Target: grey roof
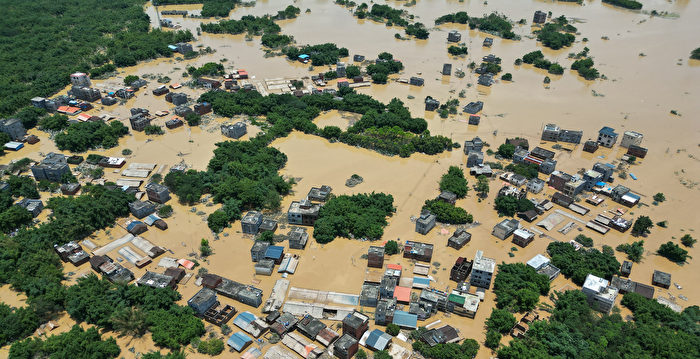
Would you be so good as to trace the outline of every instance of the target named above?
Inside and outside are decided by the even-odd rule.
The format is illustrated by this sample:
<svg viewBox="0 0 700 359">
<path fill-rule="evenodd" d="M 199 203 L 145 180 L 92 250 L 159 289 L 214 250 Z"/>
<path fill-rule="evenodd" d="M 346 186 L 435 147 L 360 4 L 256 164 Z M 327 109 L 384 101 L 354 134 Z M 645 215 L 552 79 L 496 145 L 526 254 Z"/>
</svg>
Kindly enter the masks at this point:
<svg viewBox="0 0 700 359">
<path fill-rule="evenodd" d="M 375 329 L 370 332 L 368 337 L 366 340 L 366 345 L 376 350 L 384 350 L 392 340 L 392 336 L 378 329 Z"/>
</svg>

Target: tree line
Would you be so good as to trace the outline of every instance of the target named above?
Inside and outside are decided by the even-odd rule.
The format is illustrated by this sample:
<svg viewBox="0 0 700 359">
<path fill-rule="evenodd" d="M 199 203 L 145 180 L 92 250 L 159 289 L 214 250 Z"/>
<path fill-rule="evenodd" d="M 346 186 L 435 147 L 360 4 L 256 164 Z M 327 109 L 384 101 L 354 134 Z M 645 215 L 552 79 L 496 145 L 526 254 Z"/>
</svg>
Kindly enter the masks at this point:
<svg viewBox="0 0 700 359">
<path fill-rule="evenodd" d="M 172 52 L 166 45 L 194 39 L 190 31 L 172 31 L 150 30 L 150 20 L 143 10 L 144 0 L 101 1 L 97 0 L 72 0 L 62 1 L 39 0 L 27 2 L 17 2 L 4 7 L 5 12 L 0 22 L 4 41 L 0 45 L 0 72 L 4 74 L 0 80 L 0 116 L 8 116 L 27 105 L 34 96 L 48 97 L 70 83 L 68 75 L 77 71 L 89 73 L 93 76 L 105 73 L 103 66 L 112 65 L 108 70 L 114 71 L 118 66 L 130 66 L 147 59 L 172 56 Z"/>
<path fill-rule="evenodd" d="M 315 223 L 313 235 L 318 243 L 329 243 L 337 237 L 354 238 L 366 238 L 370 240 L 377 240 L 381 238 L 385 227 L 388 223 L 386 217 L 391 216 L 395 211 L 393 204 L 393 196 L 381 193 L 364 194 L 333 196 L 321 207 L 318 218 Z"/>
</svg>

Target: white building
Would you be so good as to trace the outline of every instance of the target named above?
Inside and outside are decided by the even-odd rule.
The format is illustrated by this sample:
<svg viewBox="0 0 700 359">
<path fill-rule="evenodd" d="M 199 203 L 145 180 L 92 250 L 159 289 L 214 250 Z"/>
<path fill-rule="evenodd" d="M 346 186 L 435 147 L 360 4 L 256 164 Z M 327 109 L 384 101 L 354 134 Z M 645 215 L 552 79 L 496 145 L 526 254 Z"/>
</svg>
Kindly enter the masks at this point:
<svg viewBox="0 0 700 359">
<path fill-rule="evenodd" d="M 593 309 L 606 313 L 608 313 L 613 307 L 619 291 L 618 289 L 610 286 L 608 281 L 602 278 L 600 278 L 592 274 L 588 274 L 583 286 L 582 291 L 586 296 L 588 302 Z"/>
<path fill-rule="evenodd" d="M 489 289 L 496 264 L 494 259 L 490 258 L 483 257 L 483 253 L 480 249 L 476 253 L 473 263 L 470 284 L 479 287 Z"/>
<path fill-rule="evenodd" d="M 637 146 L 641 145 L 641 143 L 643 139 L 643 134 L 633 131 L 628 131 L 624 132 L 623 137 L 620 144 L 621 147 L 628 148 L 632 145 L 636 145 Z"/>
</svg>

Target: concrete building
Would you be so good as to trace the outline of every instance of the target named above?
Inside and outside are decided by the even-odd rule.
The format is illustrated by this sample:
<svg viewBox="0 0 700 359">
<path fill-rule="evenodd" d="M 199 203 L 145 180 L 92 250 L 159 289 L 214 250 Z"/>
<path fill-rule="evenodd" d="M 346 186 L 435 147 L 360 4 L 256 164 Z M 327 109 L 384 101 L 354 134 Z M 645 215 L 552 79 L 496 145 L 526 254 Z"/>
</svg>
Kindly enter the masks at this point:
<svg viewBox="0 0 700 359">
<path fill-rule="evenodd" d="M 251 258 L 253 262 L 257 262 L 265 258 L 265 254 L 267 250 L 270 245 L 270 243 L 265 241 L 254 241 L 253 245 L 250 252 L 251 252 Z"/>
<path fill-rule="evenodd" d="M 154 203 L 147 201 L 137 201 L 132 202 L 128 204 L 130 211 L 135 217 L 140 219 L 145 217 L 155 212 L 156 207 Z"/>
<path fill-rule="evenodd" d="M 519 226 L 519 221 L 514 219 L 504 219 L 493 228 L 492 235 L 500 239 L 504 240 L 510 236 Z"/>
<path fill-rule="evenodd" d="M 307 199 L 310 201 L 319 202 L 326 202 L 328 199 L 332 191 L 332 187 L 325 185 L 320 186 L 322 187 L 312 187 L 307 195 Z"/>
<path fill-rule="evenodd" d="M 175 44 L 177 52 L 184 55 L 185 54 L 193 51 L 193 48 L 191 44 L 183 42 L 181 42 L 176 44 Z"/>
<path fill-rule="evenodd" d="M 477 166 L 483 164 L 484 156 L 483 152 L 472 151 L 468 153 L 467 158 L 466 166 L 469 168 Z"/>
<path fill-rule="evenodd" d="M 292 227 L 291 231 L 288 233 L 289 249 L 304 249 L 309 237 L 306 228 L 298 227 Z"/>
<path fill-rule="evenodd" d="M 436 216 L 428 211 L 423 211 L 420 216 L 416 221 L 416 232 L 421 233 L 419 234 L 426 235 L 431 229 L 435 227 L 436 220 Z"/>
<path fill-rule="evenodd" d="M 18 141 L 23 139 L 26 134 L 26 130 L 23 125 L 20 119 L 14 118 L 7 119 L 0 119 L 0 132 L 4 132 L 4 133 L 8 134 L 13 141 Z"/>
<path fill-rule="evenodd" d="M 596 163 L 595 163 L 592 169 L 597 172 L 601 173 L 603 176 L 600 181 L 611 183 L 613 179 L 613 176 L 615 167 L 611 164 L 606 164 L 598 162 Z"/>
<path fill-rule="evenodd" d="M 652 285 L 658 286 L 664 288 L 669 288 L 671 283 L 671 274 L 664 272 L 656 270 L 653 272 L 652 281 Z"/>
<path fill-rule="evenodd" d="M 85 73 L 79 72 L 77 72 L 70 75 L 70 79 L 72 86 L 76 86 L 89 87 L 91 86 L 91 82 L 89 76 Z"/>
<path fill-rule="evenodd" d="M 341 359 L 350 359 L 357 353 L 359 345 L 357 339 L 347 334 L 343 334 L 333 345 L 333 354 L 337 357 Z"/>
<path fill-rule="evenodd" d="M 224 136 L 235 139 L 238 139 L 246 134 L 247 134 L 247 128 L 245 122 L 238 122 L 234 124 L 227 124 L 221 125 L 221 131 Z"/>
<path fill-rule="evenodd" d="M 442 75 L 449 76 L 451 75 L 452 65 L 447 63 L 443 65 L 442 71 Z"/>
<path fill-rule="evenodd" d="M 615 144 L 619 135 L 611 128 L 605 125 L 599 132 L 597 141 L 600 145 L 605 147 L 612 148 Z"/>
<path fill-rule="evenodd" d="M 306 199 L 299 201 L 293 201 L 290 205 L 288 212 L 288 220 L 289 224 L 304 225 L 313 226 L 319 215 L 320 205 L 312 203 Z"/>
<path fill-rule="evenodd" d="M 524 228 L 520 228 L 515 230 L 513 234 L 513 238 L 512 242 L 517 245 L 524 248 L 525 247 L 534 240 L 536 234 Z"/>
<path fill-rule="evenodd" d="M 368 267 L 379 268 L 383 268 L 384 260 L 385 248 L 378 246 L 370 246 L 368 250 Z"/>
<path fill-rule="evenodd" d="M 369 317 L 366 315 L 356 311 L 354 311 L 346 316 L 342 321 L 342 325 L 343 335 L 348 335 L 358 340 L 361 338 L 364 333 L 368 330 L 369 324 Z"/>
<path fill-rule="evenodd" d="M 526 190 L 530 192 L 535 194 L 539 193 L 543 190 L 545 185 L 545 181 L 536 177 L 529 180 L 526 186 Z"/>
<path fill-rule="evenodd" d="M 380 293 L 379 286 L 375 283 L 363 283 L 360 298 L 360 306 L 369 307 L 377 307 Z"/>
<path fill-rule="evenodd" d="M 463 282 L 469 275 L 472 269 L 473 263 L 472 261 L 468 261 L 465 257 L 458 257 L 450 272 L 450 280 L 457 282 Z"/>
<path fill-rule="evenodd" d="M 167 275 L 149 271 L 147 271 L 144 275 L 137 280 L 136 284 L 139 286 L 148 286 L 154 288 L 167 288 L 175 289 L 176 285 L 176 280 L 174 277 Z"/>
<path fill-rule="evenodd" d="M 619 290 L 609 285 L 608 281 L 589 273 L 583 285 L 582 291 L 586 296 L 588 302 L 591 306 L 594 309 L 604 313 L 609 313 L 615 303 Z"/>
<path fill-rule="evenodd" d="M 588 170 L 584 173 L 583 178 L 584 182 L 585 180 L 585 190 L 590 191 L 597 183 L 602 181 L 603 177 L 603 174 L 594 170 Z"/>
<path fill-rule="evenodd" d="M 71 171 L 68 165 L 65 155 L 58 153 L 51 152 L 38 164 L 31 167 L 32 173 L 36 181 L 45 180 L 56 182 L 61 182 L 62 178 L 65 174 L 71 174 Z"/>
<path fill-rule="evenodd" d="M 464 229 L 458 228 L 448 240 L 447 246 L 459 250 L 471 240 L 472 235 Z"/>
<path fill-rule="evenodd" d="M 590 140 L 589 140 L 584 143 L 583 151 L 591 153 L 595 153 L 599 147 L 599 145 L 596 141 Z"/>
<path fill-rule="evenodd" d="M 43 202 L 38 199 L 34 199 L 24 198 L 19 201 L 15 204 L 24 208 L 31 213 L 33 217 L 37 217 L 40 214 L 44 207 Z"/>
<path fill-rule="evenodd" d="M 90 102 L 96 101 L 101 98 L 101 94 L 99 90 L 95 88 L 84 87 L 80 86 L 74 86 L 68 91 L 69 95 L 73 96 L 78 99 Z"/>
<path fill-rule="evenodd" d="M 496 264 L 494 259 L 485 257 L 483 257 L 483 253 L 481 250 L 477 250 L 472 267 L 470 284 L 482 288 L 489 289 Z"/>
<path fill-rule="evenodd" d="M 558 141 L 560 130 L 559 126 L 558 126 L 554 124 L 546 124 L 543 129 L 542 135 L 541 138 L 543 141 L 549 141 L 554 142 Z"/>
<path fill-rule="evenodd" d="M 169 190 L 167 186 L 152 182 L 149 182 L 145 187 L 148 198 L 151 201 L 162 204 L 167 202 L 170 198 Z"/>
<path fill-rule="evenodd" d="M 483 148 L 484 142 L 477 136 L 470 140 L 465 141 L 464 146 L 464 154 L 468 154 L 467 155 L 471 152 L 481 152 Z"/>
<path fill-rule="evenodd" d="M 410 77 L 409 82 L 410 85 L 419 86 L 423 86 L 424 84 L 424 79 L 419 77 Z"/>
<path fill-rule="evenodd" d="M 546 21 L 547 17 L 547 13 L 539 10 L 538 10 L 534 12 L 533 23 L 538 24 L 544 24 Z"/>
<path fill-rule="evenodd" d="M 248 234 L 257 234 L 261 225 L 263 221 L 263 217 L 261 213 L 256 211 L 249 211 L 241 220 L 242 232 Z"/>
<path fill-rule="evenodd" d="M 628 148 L 633 145 L 636 146 L 640 146 L 643 139 L 643 134 L 633 131 L 627 131 L 623 133 L 623 137 L 620 144 L 621 147 Z"/>
<path fill-rule="evenodd" d="M 482 110 L 483 108 L 483 102 L 481 101 L 474 101 L 476 102 L 471 102 L 466 105 L 463 109 L 464 112 L 471 114 L 475 114 Z"/>
<path fill-rule="evenodd" d="M 587 182 L 585 180 L 581 179 L 576 179 L 578 180 L 573 180 L 566 183 L 563 188 L 562 192 L 568 196 L 573 197 L 574 197 L 580 193 L 585 189 L 586 189 Z"/>
<path fill-rule="evenodd" d="M 433 244 L 423 243 L 422 242 L 406 241 L 404 247 L 403 258 L 414 259 L 418 261 L 429 262 L 431 261 L 433 252 Z"/>
<path fill-rule="evenodd" d="M 536 270 L 538 274 L 543 274 L 548 276 L 550 281 L 557 277 L 561 271 L 559 269 L 551 264 L 551 260 L 541 254 L 537 254 L 537 255 L 528 261 L 526 264 Z"/>
<path fill-rule="evenodd" d="M 457 30 L 453 30 L 448 33 L 448 41 L 451 42 L 457 42 L 461 41 L 461 35 Z"/>
</svg>

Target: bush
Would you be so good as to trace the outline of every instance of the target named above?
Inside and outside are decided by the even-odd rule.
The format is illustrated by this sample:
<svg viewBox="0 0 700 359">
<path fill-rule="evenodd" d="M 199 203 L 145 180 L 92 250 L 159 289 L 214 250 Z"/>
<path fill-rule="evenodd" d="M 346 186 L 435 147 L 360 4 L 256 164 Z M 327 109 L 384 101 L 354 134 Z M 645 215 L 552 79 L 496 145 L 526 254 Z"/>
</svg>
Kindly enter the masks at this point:
<svg viewBox="0 0 700 359">
<path fill-rule="evenodd" d="M 643 4 L 639 2 L 634 0 L 603 0 L 604 3 L 607 3 L 612 5 L 621 7 L 634 10 L 638 10 L 642 8 Z"/>
<path fill-rule="evenodd" d="M 485 346 L 492 349 L 497 349 L 500 344 L 500 342 L 502 335 L 496 331 L 494 330 L 488 330 L 486 335 Z"/>
<path fill-rule="evenodd" d="M 505 81 L 512 81 L 512 74 L 510 73 L 504 73 L 506 74 L 502 75 L 501 79 Z"/>
<path fill-rule="evenodd" d="M 537 35 L 537 40 L 541 41 L 542 45 L 556 50 L 566 47 L 570 46 L 575 40 L 575 36 L 570 33 L 565 33 L 559 32 L 562 26 L 552 23 L 547 23 L 539 31 Z"/>
<path fill-rule="evenodd" d="M 519 163 L 515 164 L 511 163 L 504 168 L 507 170 L 523 176 L 529 179 L 538 177 L 539 168 L 536 164 L 528 163 Z"/>
<path fill-rule="evenodd" d="M 691 53 L 690 57 L 691 59 L 700 60 L 700 48 L 695 48 Z"/>
<path fill-rule="evenodd" d="M 197 126 L 200 124 L 201 120 L 201 116 L 193 112 L 186 114 L 185 119 L 186 121 L 189 126 Z"/>
<path fill-rule="evenodd" d="M 571 66 L 571 70 L 576 70 L 580 76 L 584 77 L 587 80 L 592 80 L 598 78 L 599 74 L 597 70 L 593 67 L 594 63 L 591 58 L 586 58 L 584 59 L 576 60 Z"/>
<path fill-rule="evenodd" d="M 514 216 L 518 212 L 525 212 L 529 210 L 534 209 L 534 204 L 525 198 L 519 199 L 515 197 L 505 195 L 507 196 L 500 196 L 495 199 L 495 208 L 499 215 Z"/>
<path fill-rule="evenodd" d="M 394 336 L 398 335 L 400 331 L 400 327 L 398 325 L 391 323 L 387 325 L 386 330 L 389 335 Z"/>
<path fill-rule="evenodd" d="M 171 205 L 165 205 L 158 209 L 158 215 L 163 218 L 167 218 L 171 216 L 173 212 L 173 209 Z"/>
<path fill-rule="evenodd" d="M 220 232 L 229 225 L 229 218 L 227 214 L 222 210 L 217 210 L 210 214 L 207 219 L 207 225 L 213 232 L 218 233 Z"/>
<path fill-rule="evenodd" d="M 207 354 L 213 356 L 218 355 L 223 352 L 224 348 L 224 342 L 217 338 L 213 338 L 208 340 L 199 342 L 197 349 L 199 353 Z"/>
<path fill-rule="evenodd" d="M 681 248 L 676 244 L 670 241 L 661 245 L 656 253 L 676 263 L 684 263 L 689 258 L 693 258 L 688 255 L 688 251 Z"/>
<path fill-rule="evenodd" d="M 512 159 L 514 154 L 515 146 L 511 144 L 507 143 L 503 143 L 505 144 L 500 145 L 497 151 L 498 154 L 502 157 L 508 159 Z"/>
<path fill-rule="evenodd" d="M 464 55 L 468 54 L 468 50 L 467 47 L 464 47 L 456 46 L 453 45 L 448 48 L 448 52 L 450 55 L 457 56 Z"/>
<path fill-rule="evenodd" d="M 498 264 L 498 272 L 494 281 L 494 291 L 498 308 L 519 312 L 528 311 L 534 309 L 538 302 L 541 295 L 548 295 L 550 287 L 549 278 L 545 275 L 539 274 L 532 268 L 522 263 L 504 264 Z M 505 316 L 504 312 L 492 313 L 491 317 L 498 316 Z M 500 326 L 490 327 L 491 328 L 503 328 Z M 496 329 L 504 333 L 501 329 Z M 513 327 L 511 325 L 507 330 Z"/>
<path fill-rule="evenodd" d="M 654 201 L 659 202 L 664 202 L 666 199 L 664 194 L 659 192 L 653 196 Z"/>
<path fill-rule="evenodd" d="M 162 135 L 164 132 L 161 126 L 155 125 L 149 125 L 144 128 L 144 132 L 148 135 Z"/>
<path fill-rule="evenodd" d="M 123 81 L 125 86 L 131 86 L 132 83 L 140 79 L 139 78 L 139 77 L 135 75 L 129 75 L 125 77 Z"/>
</svg>

